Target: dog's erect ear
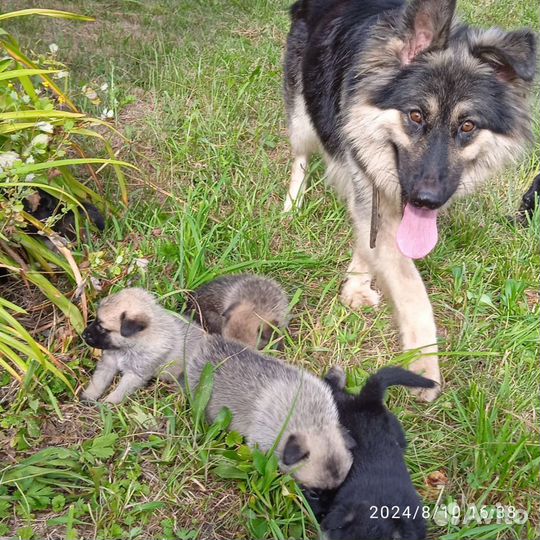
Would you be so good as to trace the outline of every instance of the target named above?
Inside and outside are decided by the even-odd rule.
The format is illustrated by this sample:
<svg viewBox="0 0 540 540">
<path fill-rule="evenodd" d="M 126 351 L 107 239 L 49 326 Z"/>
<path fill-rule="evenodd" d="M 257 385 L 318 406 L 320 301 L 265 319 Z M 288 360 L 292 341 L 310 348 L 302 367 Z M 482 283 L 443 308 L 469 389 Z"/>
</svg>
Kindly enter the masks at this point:
<svg viewBox="0 0 540 540">
<path fill-rule="evenodd" d="M 491 66 L 502 80 L 512 81 L 518 78 L 528 82 L 534 79 L 536 67 L 536 38 L 532 31 L 525 29 L 510 32 L 506 32 L 498 29 L 492 29 L 481 33 L 471 39 L 471 54 Z"/>
<path fill-rule="evenodd" d="M 301 434 L 291 434 L 288 438 L 283 451 L 282 460 L 285 465 L 291 466 L 308 457 L 310 453 L 307 446 L 307 441 L 305 436 Z"/>
<path fill-rule="evenodd" d="M 227 321 L 229 320 L 235 310 L 240 306 L 240 302 L 235 302 L 229 306 L 222 314 L 222 317 Z"/>
<path fill-rule="evenodd" d="M 123 312 L 121 316 L 121 323 L 120 332 L 123 337 L 130 337 L 139 332 L 143 330 L 148 326 L 149 322 L 147 317 L 143 314 L 139 314 L 132 318 L 128 318 L 126 312 Z"/>
<path fill-rule="evenodd" d="M 418 54 L 428 49 L 444 49 L 447 45 L 456 4 L 456 0 L 410 0 L 405 9 L 403 17 L 402 35 L 405 45 L 401 53 L 401 59 L 404 64 L 410 64 Z"/>
</svg>

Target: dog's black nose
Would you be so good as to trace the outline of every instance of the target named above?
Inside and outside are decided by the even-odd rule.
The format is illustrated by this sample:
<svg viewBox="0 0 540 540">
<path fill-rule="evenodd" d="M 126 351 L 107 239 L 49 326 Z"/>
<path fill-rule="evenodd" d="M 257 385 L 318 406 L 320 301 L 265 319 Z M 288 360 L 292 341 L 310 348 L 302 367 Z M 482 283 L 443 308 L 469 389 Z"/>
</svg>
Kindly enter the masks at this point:
<svg viewBox="0 0 540 540">
<path fill-rule="evenodd" d="M 413 206 L 420 208 L 424 208 L 434 210 L 440 207 L 444 202 L 444 201 L 440 193 L 428 190 L 423 190 L 413 196 L 410 201 Z"/>
<path fill-rule="evenodd" d="M 82 334 L 82 337 L 85 342 L 90 345 L 92 345 L 92 335 L 85 329 Z"/>
</svg>

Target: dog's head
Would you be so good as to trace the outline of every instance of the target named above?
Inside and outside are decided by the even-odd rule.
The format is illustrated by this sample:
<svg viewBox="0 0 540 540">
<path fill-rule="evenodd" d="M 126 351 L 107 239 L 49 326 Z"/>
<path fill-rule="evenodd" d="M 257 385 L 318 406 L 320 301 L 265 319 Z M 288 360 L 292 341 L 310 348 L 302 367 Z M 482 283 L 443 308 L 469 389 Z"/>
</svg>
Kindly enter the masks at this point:
<svg viewBox="0 0 540 540">
<path fill-rule="evenodd" d="M 483 181 L 519 155 L 531 136 L 531 112 L 528 106 L 536 65 L 536 46 L 534 33 L 526 29 L 508 32 L 497 29 L 479 30 L 459 25 L 454 19 L 455 0 L 410 0 L 403 9 L 384 19 L 375 27 L 357 66 L 357 76 L 350 81 L 348 90 L 349 102 L 345 127 L 352 148 L 351 157 L 367 177 L 390 199 L 408 206 L 412 217 L 436 217 L 433 212 L 447 204 L 455 196 L 472 192 Z"/>
<path fill-rule="evenodd" d="M 355 443 L 339 425 L 327 426 L 323 430 L 297 432 L 288 435 L 281 453 L 281 461 L 284 469 L 289 470 L 303 487 L 309 489 L 332 490 L 342 484 L 352 465 L 352 458 L 350 450 Z"/>
<path fill-rule="evenodd" d="M 222 314 L 223 318 L 223 323 L 222 334 L 224 338 L 242 343 L 254 348 L 262 349 L 268 345 L 272 338 L 274 331 L 274 327 L 278 326 L 279 322 L 275 320 L 268 320 L 264 314 L 260 314 L 256 312 L 253 305 L 249 302 L 235 302 Z"/>
<path fill-rule="evenodd" d="M 101 349 L 122 349 L 131 348 L 141 341 L 146 339 L 152 323 L 153 314 L 157 304 L 155 298 L 147 291 L 137 288 L 129 288 L 103 299 L 98 308 L 96 320 L 90 323 L 84 331 L 82 336 L 88 345 Z"/>
</svg>

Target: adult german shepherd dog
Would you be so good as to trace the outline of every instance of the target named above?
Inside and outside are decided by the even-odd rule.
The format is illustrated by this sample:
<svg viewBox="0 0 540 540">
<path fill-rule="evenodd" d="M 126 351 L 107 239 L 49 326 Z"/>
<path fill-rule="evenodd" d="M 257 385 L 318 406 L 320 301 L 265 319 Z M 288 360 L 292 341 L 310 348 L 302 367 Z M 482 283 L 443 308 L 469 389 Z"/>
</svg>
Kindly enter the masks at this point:
<svg viewBox="0 0 540 540">
<path fill-rule="evenodd" d="M 456 0 L 321 0 L 300 0 L 291 7 L 292 21 L 285 58 L 285 95 L 294 162 L 285 210 L 289 210 L 302 199 L 307 161 L 314 152 L 321 152 L 326 160 L 328 180 L 347 201 L 356 232 L 356 243 L 341 299 L 352 308 L 379 303 L 379 294 L 370 287 L 373 278 L 394 303 L 403 349 L 417 349 L 423 353 L 410 368 L 439 383 L 438 388 L 422 391 L 421 398 L 432 401 L 439 393 L 441 380 L 437 357 L 436 330 L 432 309 L 423 283 L 412 259 L 425 257 L 437 243 L 437 214 L 455 198 L 473 192 L 477 186 L 517 156 L 532 137 L 529 101 L 535 70 L 535 35 L 527 28 L 509 32 L 498 29 L 485 30 L 467 27 L 454 18 Z"/>
</svg>

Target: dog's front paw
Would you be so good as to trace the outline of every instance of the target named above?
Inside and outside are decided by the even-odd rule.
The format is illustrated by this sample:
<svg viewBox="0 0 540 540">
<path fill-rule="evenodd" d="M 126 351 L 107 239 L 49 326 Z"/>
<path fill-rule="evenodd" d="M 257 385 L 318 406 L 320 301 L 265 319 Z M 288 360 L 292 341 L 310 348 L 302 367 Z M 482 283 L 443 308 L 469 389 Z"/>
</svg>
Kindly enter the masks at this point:
<svg viewBox="0 0 540 540">
<path fill-rule="evenodd" d="M 418 359 L 409 366 L 409 369 L 414 372 L 434 381 L 437 385 L 433 388 L 420 388 L 412 389 L 411 392 L 420 400 L 428 402 L 434 401 L 441 393 L 441 376 L 438 363 L 438 358 L 435 356 L 427 356 Z"/>
<path fill-rule="evenodd" d="M 441 393 L 441 386 L 438 382 L 435 387 L 427 389 L 428 388 L 422 388 L 412 389 L 411 392 L 419 400 L 427 402 L 431 402 L 438 398 Z"/>
<path fill-rule="evenodd" d="M 380 301 L 380 294 L 372 288 L 370 281 L 354 276 L 348 278 L 343 286 L 341 293 L 341 300 L 343 304 L 355 309 L 360 309 L 363 307 L 369 306 L 376 307 Z"/>
</svg>

